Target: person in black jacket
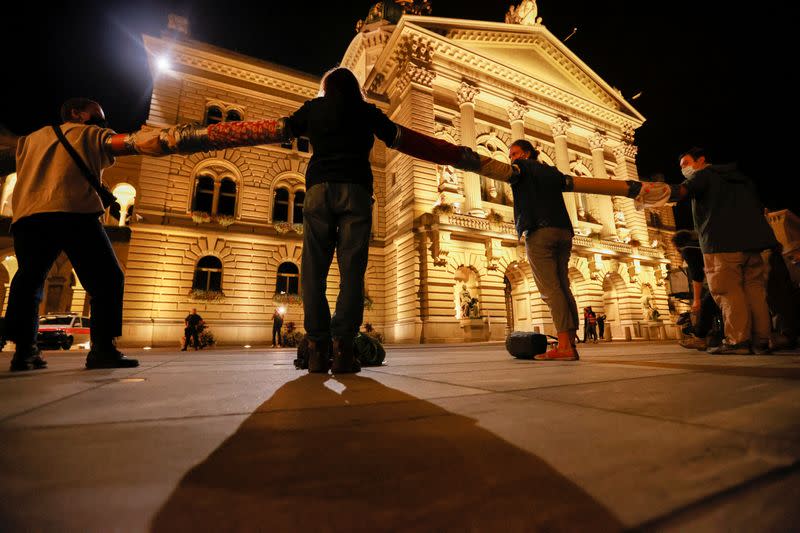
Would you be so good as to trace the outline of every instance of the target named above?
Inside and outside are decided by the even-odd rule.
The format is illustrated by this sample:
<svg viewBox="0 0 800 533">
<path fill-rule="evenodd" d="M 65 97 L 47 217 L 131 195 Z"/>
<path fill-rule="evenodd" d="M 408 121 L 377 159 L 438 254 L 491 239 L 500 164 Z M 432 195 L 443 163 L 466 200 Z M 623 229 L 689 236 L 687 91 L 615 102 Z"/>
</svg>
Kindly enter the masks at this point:
<svg viewBox="0 0 800 533">
<path fill-rule="evenodd" d="M 693 148 L 681 155 L 679 163 L 685 179 L 679 189 L 679 198 L 691 198 L 694 223 L 703 255 L 706 277 L 710 291 L 723 313 L 725 334 L 725 342 L 707 351 L 714 354 L 766 354 L 770 352 L 770 316 L 767 301 L 765 267 L 761 252 L 776 247 L 777 241 L 766 219 L 753 182 L 739 171 L 734 164 L 713 165 L 708 161 L 705 151 L 699 148 Z"/>
<path fill-rule="evenodd" d="M 536 360 L 578 360 L 579 356 L 575 344 L 579 318 L 576 302 L 570 288 L 568 266 L 574 233 L 564 201 L 562 192 L 566 187 L 567 176 L 554 167 L 537 161 L 538 152 L 528 140 L 517 140 L 512 145 L 509 152 L 510 157 L 520 170 L 510 181 L 513 193 L 515 222 L 518 235 L 525 238 L 526 250 L 535 280 L 543 299 L 550 309 L 558 334 L 558 347 L 546 353 L 535 356 Z"/>
<path fill-rule="evenodd" d="M 333 357 L 332 370 L 336 373 L 358 372 L 360 368 L 354 356 L 354 339 L 363 320 L 364 277 L 367 265 L 372 220 L 373 178 L 369 157 L 376 136 L 390 147 L 398 141 L 400 129 L 381 110 L 365 101 L 360 85 L 353 73 L 345 68 L 334 68 L 322 78 L 322 96 L 306 102 L 300 109 L 285 120 L 292 137 L 309 137 L 313 153 L 306 172 L 306 193 L 303 211 L 304 240 L 302 256 L 301 281 L 303 286 L 304 324 L 309 342 L 309 372 L 327 372 L 329 368 L 329 344 L 332 340 Z M 333 317 L 326 298 L 327 278 L 334 252 L 336 252 L 340 276 L 340 288 Z"/>
</svg>

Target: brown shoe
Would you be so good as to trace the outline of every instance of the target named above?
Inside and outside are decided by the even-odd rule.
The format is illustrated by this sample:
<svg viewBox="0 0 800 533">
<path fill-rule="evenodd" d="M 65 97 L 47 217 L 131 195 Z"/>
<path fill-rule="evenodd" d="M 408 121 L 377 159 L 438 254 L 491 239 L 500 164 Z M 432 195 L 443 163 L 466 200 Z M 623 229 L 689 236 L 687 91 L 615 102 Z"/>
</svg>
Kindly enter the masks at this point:
<svg viewBox="0 0 800 533">
<path fill-rule="evenodd" d="M 327 341 L 316 341 L 308 339 L 308 367 L 309 373 L 327 373 L 330 368 L 330 343 Z"/>
<path fill-rule="evenodd" d="M 360 372 L 361 368 L 359 363 L 355 357 L 355 351 L 353 339 L 347 342 L 340 338 L 333 338 L 333 363 L 331 368 L 332 374 L 355 373 Z"/>
<path fill-rule="evenodd" d="M 679 341 L 679 345 L 687 349 L 694 349 L 702 351 L 705 351 L 708 347 L 705 339 L 694 336 L 689 336 Z"/>
</svg>

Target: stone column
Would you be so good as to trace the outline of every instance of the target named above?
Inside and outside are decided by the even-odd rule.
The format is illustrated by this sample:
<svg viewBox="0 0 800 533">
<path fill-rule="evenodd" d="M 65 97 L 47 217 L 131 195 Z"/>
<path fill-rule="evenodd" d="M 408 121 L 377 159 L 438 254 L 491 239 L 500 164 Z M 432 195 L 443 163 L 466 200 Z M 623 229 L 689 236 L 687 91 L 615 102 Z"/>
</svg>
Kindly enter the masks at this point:
<svg viewBox="0 0 800 533">
<path fill-rule="evenodd" d="M 289 223 L 294 223 L 294 204 L 295 192 L 290 190 L 288 202 L 288 212 L 287 219 Z"/>
<path fill-rule="evenodd" d="M 476 86 L 463 81 L 457 93 L 458 104 L 460 108 L 461 144 L 474 149 L 476 148 L 476 132 L 474 111 L 475 107 L 474 101 L 479 91 Z M 470 215 L 484 217 L 485 213 L 482 207 L 480 175 L 470 172 L 464 172 L 465 212 Z"/>
<path fill-rule="evenodd" d="M 623 137 L 623 142 L 616 146 L 613 151 L 617 162 L 616 174 L 618 179 L 639 181 L 638 173 L 635 163 L 635 157 L 637 153 L 637 147 L 628 141 L 632 138 L 632 133 Z M 649 245 L 649 239 L 646 221 L 644 211 L 636 211 L 632 198 L 620 198 L 619 201 L 622 206 L 628 228 L 631 230 L 631 237 L 637 240 L 644 245 Z"/>
<path fill-rule="evenodd" d="M 616 229 L 614 221 L 613 206 L 612 200 L 610 196 L 605 196 L 595 195 L 593 199 L 599 221 L 603 226 L 601 238 L 608 239 L 616 236 Z M 592 154 L 593 161 L 594 177 L 598 179 L 608 179 L 605 164 L 604 154 L 605 136 L 599 132 L 589 138 L 589 143 Z"/>
<path fill-rule="evenodd" d="M 569 155 L 567 145 L 567 132 L 569 128 L 569 122 L 562 118 L 558 118 L 551 126 L 555 144 L 556 158 L 556 166 L 558 170 L 565 174 L 570 174 L 569 161 Z M 565 203 L 573 226 L 578 223 L 575 198 L 573 193 L 563 193 Z"/>
<path fill-rule="evenodd" d="M 509 121 L 510 121 L 512 137 L 512 142 L 525 138 L 524 127 L 524 118 L 528 108 L 516 100 L 514 100 L 508 109 Z"/>
<path fill-rule="evenodd" d="M 218 207 L 221 185 L 221 180 L 217 179 L 214 183 L 214 189 L 212 203 L 211 216 L 216 215 Z"/>
</svg>

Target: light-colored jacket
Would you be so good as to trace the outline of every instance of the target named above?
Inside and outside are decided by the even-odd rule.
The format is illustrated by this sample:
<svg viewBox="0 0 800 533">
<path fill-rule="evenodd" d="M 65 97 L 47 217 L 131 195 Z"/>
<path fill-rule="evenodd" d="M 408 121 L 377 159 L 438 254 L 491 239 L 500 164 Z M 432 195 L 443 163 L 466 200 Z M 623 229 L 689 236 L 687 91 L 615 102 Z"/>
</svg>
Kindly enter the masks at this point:
<svg viewBox="0 0 800 533">
<path fill-rule="evenodd" d="M 96 214 L 100 215 L 104 210 L 100 198 L 62 144 L 50 126 L 46 126 L 18 140 L 16 156 L 17 180 L 12 198 L 13 222 L 35 214 L 58 212 Z M 113 165 L 115 159 L 103 149 L 107 138 L 115 134 L 114 130 L 74 123 L 65 123 L 60 126 L 67 139 L 89 168 L 96 176 L 101 177 L 103 169 Z"/>
</svg>

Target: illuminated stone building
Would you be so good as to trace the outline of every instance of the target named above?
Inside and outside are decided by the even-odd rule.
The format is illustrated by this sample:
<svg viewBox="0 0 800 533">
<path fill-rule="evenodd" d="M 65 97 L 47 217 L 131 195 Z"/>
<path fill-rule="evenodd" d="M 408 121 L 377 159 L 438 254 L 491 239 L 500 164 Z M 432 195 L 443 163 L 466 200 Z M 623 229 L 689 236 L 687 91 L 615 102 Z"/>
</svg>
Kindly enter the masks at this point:
<svg viewBox="0 0 800 533">
<path fill-rule="evenodd" d="M 540 158 L 567 173 L 603 179 L 638 180 L 633 135 L 645 118 L 540 23 L 534 2 L 527 1 L 508 13 L 504 23 L 429 17 L 427 2 L 384 2 L 372 7 L 340 61 L 356 73 L 369 98 L 397 122 L 506 161 L 511 141 L 525 137 L 541 151 Z M 277 304 L 288 307 L 287 320 L 302 325 L 300 265 L 305 170 L 312 150 L 304 138 L 284 146 L 264 146 L 166 158 L 122 158 L 104 176 L 135 205 L 129 240 L 118 243 L 126 270 L 124 344 L 177 344 L 188 309 L 196 306 L 221 343 L 265 343 L 271 335 L 271 316 Z M 365 299 L 365 318 L 391 342 L 453 342 L 503 339 L 510 329 L 555 333 L 513 226 L 511 191 L 508 185 L 405 156 L 376 141 L 371 160 L 375 177 L 375 204 Z M 635 209 L 631 199 L 564 194 L 576 230 L 570 276 L 579 306 L 605 313 L 614 339 L 670 334 L 666 276 L 670 263 L 663 251 L 675 226 L 670 209 L 660 210 L 658 227 L 647 229 L 655 216 Z M 194 41 L 172 20 L 176 31 L 144 37 L 154 81 L 148 125 L 157 126 L 192 121 L 253 120 L 286 116 L 318 93 L 320 78 Z M 329 300 L 334 302 L 339 282 L 335 260 L 327 283 Z M 79 285 L 69 309 L 84 308 Z M 478 299 L 468 315 L 464 300 Z M 653 309 L 666 321 L 654 320 Z"/>
</svg>

